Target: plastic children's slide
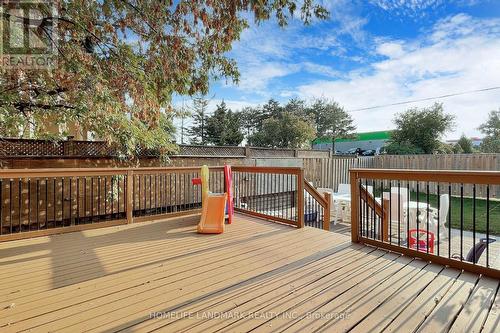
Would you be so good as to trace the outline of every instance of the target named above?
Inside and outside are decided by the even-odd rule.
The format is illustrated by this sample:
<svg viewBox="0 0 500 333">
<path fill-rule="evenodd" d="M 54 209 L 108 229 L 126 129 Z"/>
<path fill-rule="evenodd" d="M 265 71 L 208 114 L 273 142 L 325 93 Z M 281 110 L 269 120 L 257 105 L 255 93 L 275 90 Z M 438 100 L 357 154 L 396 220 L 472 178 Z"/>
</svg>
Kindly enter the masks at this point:
<svg viewBox="0 0 500 333">
<path fill-rule="evenodd" d="M 201 218 L 200 222 L 197 228 L 198 233 L 214 234 L 223 233 L 224 231 L 225 217 L 225 213 L 227 194 L 223 193 L 221 194 L 207 194 L 205 198 L 206 202 L 203 204 Z"/>
</svg>

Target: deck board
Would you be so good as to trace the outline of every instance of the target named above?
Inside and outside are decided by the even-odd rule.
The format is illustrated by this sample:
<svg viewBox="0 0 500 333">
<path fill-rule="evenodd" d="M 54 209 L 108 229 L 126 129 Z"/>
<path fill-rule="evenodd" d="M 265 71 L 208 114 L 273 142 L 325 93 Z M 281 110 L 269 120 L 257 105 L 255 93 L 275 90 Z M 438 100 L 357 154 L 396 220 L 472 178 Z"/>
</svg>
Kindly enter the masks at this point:
<svg viewBox="0 0 500 333">
<path fill-rule="evenodd" d="M 237 214 L 234 224 L 228 226 L 223 235 L 200 235 L 195 232 L 197 216 L 119 226 L 10 242 L 0 243 L 0 331 L 67 332 L 87 331 L 98 332 L 133 331 L 197 332 L 300 331 L 364 332 L 401 331 L 460 331 L 461 326 L 476 331 L 494 331 L 498 323 L 498 281 L 477 276 L 375 248 L 351 243 L 348 232 L 329 232 L 312 228 L 298 229 Z M 150 318 L 152 312 L 165 314 L 163 318 Z"/>
</svg>

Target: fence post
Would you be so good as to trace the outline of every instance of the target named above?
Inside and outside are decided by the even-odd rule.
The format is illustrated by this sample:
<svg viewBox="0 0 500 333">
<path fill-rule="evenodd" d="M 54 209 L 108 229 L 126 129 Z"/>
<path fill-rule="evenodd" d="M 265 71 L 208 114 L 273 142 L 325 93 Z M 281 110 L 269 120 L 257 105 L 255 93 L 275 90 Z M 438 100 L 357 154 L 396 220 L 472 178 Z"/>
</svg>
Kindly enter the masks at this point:
<svg viewBox="0 0 500 333">
<path fill-rule="evenodd" d="M 133 223 L 133 170 L 128 169 L 127 174 L 127 179 L 126 196 L 127 202 L 126 206 L 126 210 L 127 224 L 129 224 Z"/>
<path fill-rule="evenodd" d="M 326 205 L 324 213 L 323 229 L 329 231 L 330 227 L 330 223 L 331 217 L 330 213 L 331 209 L 331 193 L 329 192 L 325 192 L 324 195 L 324 197 L 326 201 Z"/>
<path fill-rule="evenodd" d="M 298 200 L 297 205 L 298 225 L 299 229 L 304 227 L 304 171 L 301 167 L 300 170 L 297 176 L 297 184 Z"/>
<path fill-rule="evenodd" d="M 358 177 L 357 172 L 350 171 L 351 199 L 351 238 L 352 242 L 359 242 L 359 219 L 358 215 L 359 211 L 359 188 L 357 182 Z"/>
</svg>

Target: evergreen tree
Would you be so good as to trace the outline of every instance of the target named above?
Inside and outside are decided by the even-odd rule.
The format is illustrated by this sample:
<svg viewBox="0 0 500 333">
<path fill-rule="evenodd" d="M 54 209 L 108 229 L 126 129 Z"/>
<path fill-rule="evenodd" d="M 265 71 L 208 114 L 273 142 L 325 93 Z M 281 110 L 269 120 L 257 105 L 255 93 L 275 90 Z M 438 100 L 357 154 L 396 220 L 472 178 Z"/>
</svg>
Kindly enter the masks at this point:
<svg viewBox="0 0 500 333">
<path fill-rule="evenodd" d="M 206 145 L 206 136 L 207 130 L 206 126 L 207 120 L 207 109 L 209 101 L 202 96 L 193 99 L 193 113 L 192 111 L 193 124 L 187 131 L 191 138 L 191 144 L 195 144 Z"/>
<path fill-rule="evenodd" d="M 241 130 L 241 123 L 237 113 L 234 113 L 228 108 L 223 100 L 217 107 L 213 115 L 207 119 L 206 128 L 206 142 L 210 144 L 218 145 L 222 146 L 227 145 L 239 145 L 243 139 L 244 136 Z"/>
</svg>

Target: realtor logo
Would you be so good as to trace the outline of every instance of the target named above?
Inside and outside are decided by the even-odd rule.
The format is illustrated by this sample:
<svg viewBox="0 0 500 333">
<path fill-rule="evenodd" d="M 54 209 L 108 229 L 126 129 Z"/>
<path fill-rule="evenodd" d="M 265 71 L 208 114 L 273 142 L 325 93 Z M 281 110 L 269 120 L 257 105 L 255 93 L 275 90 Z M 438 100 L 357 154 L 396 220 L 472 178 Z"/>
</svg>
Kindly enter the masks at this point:
<svg viewBox="0 0 500 333">
<path fill-rule="evenodd" d="M 1 15 L 0 30 L 0 69 L 41 69 L 54 68 L 56 65 L 57 51 L 57 20 L 55 0 L 1 0 L 0 15 Z"/>
</svg>

